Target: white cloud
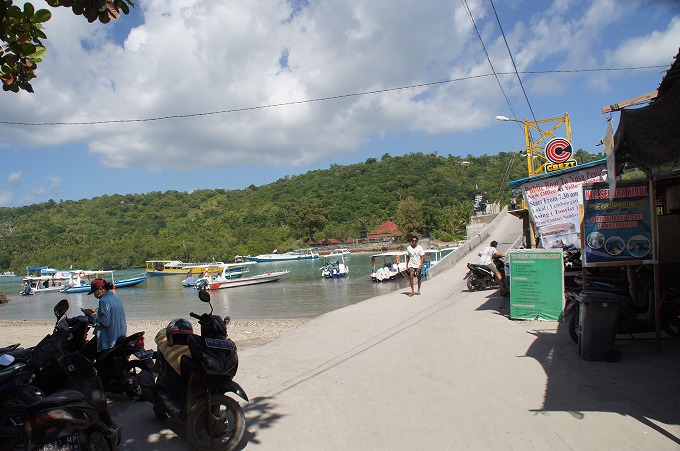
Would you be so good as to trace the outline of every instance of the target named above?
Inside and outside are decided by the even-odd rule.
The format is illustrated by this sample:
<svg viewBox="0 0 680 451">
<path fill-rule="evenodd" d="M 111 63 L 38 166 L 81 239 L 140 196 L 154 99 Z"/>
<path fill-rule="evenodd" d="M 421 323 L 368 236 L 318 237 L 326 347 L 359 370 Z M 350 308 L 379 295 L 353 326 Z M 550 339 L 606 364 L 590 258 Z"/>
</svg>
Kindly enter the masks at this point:
<svg viewBox="0 0 680 451">
<path fill-rule="evenodd" d="M 23 173 L 20 171 L 14 171 L 16 172 L 11 172 L 8 178 L 8 182 L 11 184 L 16 185 L 20 183 L 22 178 Z"/>
<path fill-rule="evenodd" d="M 4 97 L 0 115 L 19 122 L 78 122 L 152 118 L 223 111 L 239 111 L 191 118 L 102 125 L 50 127 L 45 134 L 15 126 L 2 138 L 8 143 L 28 143 L 33 146 L 49 146 L 87 139 L 90 152 L 100 158 L 102 166 L 114 168 L 140 167 L 156 171 L 172 168 L 228 167 L 246 163 L 307 165 L 324 160 L 335 153 L 356 151 L 375 134 L 417 131 L 430 135 L 473 131 L 489 123 L 503 101 L 494 78 L 486 77 L 445 84 L 309 103 L 296 102 L 488 74 L 490 69 L 467 14 L 458 2 L 435 0 L 427 2 L 338 0 L 311 2 L 292 17 L 289 2 L 269 2 L 194 0 L 150 0 L 140 3 L 144 23 L 129 32 L 122 46 L 112 43 L 107 26 L 89 24 L 66 9 L 57 9 L 47 27 L 49 51 L 35 83 L 36 94 Z M 532 2 L 514 0 L 509 3 L 518 17 L 501 17 L 519 69 L 602 67 L 599 49 L 609 29 L 631 12 L 613 0 L 579 1 L 557 0 L 541 9 Z M 677 51 L 680 21 L 677 17 L 667 28 L 623 41 L 605 60 L 608 65 L 669 63 L 671 43 Z M 513 69 L 488 2 L 468 0 L 497 71 L 510 73 Z M 569 91 L 569 78 L 532 77 L 533 93 L 554 95 Z M 502 78 L 517 95 L 519 88 L 510 76 Z M 295 103 L 270 109 L 256 107 L 288 103 Z"/>
</svg>

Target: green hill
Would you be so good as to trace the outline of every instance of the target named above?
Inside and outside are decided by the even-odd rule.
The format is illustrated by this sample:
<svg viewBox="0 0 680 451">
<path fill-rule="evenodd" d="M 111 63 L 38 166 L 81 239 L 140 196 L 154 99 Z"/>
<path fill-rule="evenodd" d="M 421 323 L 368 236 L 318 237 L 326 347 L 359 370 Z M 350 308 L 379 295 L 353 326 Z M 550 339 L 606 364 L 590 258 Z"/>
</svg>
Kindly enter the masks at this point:
<svg viewBox="0 0 680 451">
<path fill-rule="evenodd" d="M 404 230 L 412 230 L 446 241 L 463 238 L 477 188 L 486 193 L 489 201 L 506 204 L 511 196 L 506 181 L 526 177 L 526 162 L 515 154 L 503 152 L 493 156 L 461 157 L 417 153 L 401 156 L 383 155 L 380 160 L 372 158 L 362 163 L 345 166 L 333 165 L 328 169 L 312 171 L 302 175 L 285 177 L 273 183 L 258 187 L 252 185 L 244 190 L 200 190 L 190 193 L 173 191 L 142 194 L 109 195 L 78 201 L 53 201 L 17 208 L 0 208 L 0 270 L 11 270 L 20 275 L 29 266 L 45 264 L 60 268 L 114 269 L 140 267 L 149 259 L 180 259 L 188 261 L 229 260 L 235 256 L 304 247 L 308 239 L 360 237 L 362 230 L 370 232 L 386 220 L 392 220 Z"/>
</svg>

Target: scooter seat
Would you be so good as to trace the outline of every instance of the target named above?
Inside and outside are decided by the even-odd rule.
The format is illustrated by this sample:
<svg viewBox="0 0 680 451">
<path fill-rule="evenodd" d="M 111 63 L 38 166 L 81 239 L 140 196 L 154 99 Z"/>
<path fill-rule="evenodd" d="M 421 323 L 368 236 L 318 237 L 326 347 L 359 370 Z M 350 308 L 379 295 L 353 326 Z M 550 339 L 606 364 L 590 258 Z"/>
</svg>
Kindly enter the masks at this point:
<svg viewBox="0 0 680 451">
<path fill-rule="evenodd" d="M 57 406 L 61 406 L 73 403 L 84 402 L 85 399 L 82 393 L 78 391 L 70 389 L 63 389 L 55 392 L 51 395 L 33 403 L 26 407 L 26 416 L 29 416 L 36 412 L 40 411 L 45 408 L 49 408 Z"/>
</svg>

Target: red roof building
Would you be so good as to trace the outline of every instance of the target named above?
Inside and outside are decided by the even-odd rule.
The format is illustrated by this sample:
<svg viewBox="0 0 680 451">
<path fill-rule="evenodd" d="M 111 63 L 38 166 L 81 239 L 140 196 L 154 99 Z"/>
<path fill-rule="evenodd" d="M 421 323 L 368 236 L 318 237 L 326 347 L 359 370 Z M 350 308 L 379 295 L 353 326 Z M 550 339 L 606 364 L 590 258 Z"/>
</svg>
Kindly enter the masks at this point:
<svg viewBox="0 0 680 451">
<path fill-rule="evenodd" d="M 376 231 L 367 235 L 367 239 L 375 239 L 391 237 L 397 237 L 402 235 L 401 231 L 397 225 L 391 221 L 386 221 L 374 230 Z"/>
</svg>

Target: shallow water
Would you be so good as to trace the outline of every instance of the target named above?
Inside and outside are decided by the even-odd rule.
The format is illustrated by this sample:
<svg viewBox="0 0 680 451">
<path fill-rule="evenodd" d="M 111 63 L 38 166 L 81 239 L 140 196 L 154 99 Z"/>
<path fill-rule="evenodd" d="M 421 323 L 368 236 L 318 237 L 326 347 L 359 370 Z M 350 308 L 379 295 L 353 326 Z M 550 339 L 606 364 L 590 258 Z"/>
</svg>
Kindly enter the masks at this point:
<svg viewBox="0 0 680 451">
<path fill-rule="evenodd" d="M 259 263 L 251 266 L 246 276 L 287 269 L 291 271 L 279 281 L 249 286 L 229 288 L 211 292 L 215 312 L 221 315 L 229 315 L 234 319 L 251 319 L 313 317 L 398 289 L 408 289 L 408 279 L 379 283 L 370 280 L 371 267 L 369 254 L 352 254 L 345 258 L 350 271 L 348 277 L 337 279 L 325 279 L 321 277 L 322 259 L 288 262 Z M 146 281 L 135 287 L 120 288 L 115 292 L 124 302 L 127 319 L 163 319 L 186 316 L 191 310 L 201 314 L 203 306 L 197 296 L 197 289 L 182 287 L 181 282 L 183 275 L 148 277 Z M 84 293 L 48 293 L 24 296 L 18 294 L 22 286 L 22 277 L 1 277 L 0 288 L 11 300 L 8 304 L 0 305 L 0 319 L 10 319 L 53 320 L 53 306 L 61 299 L 67 299 L 71 305 L 68 315 L 80 314 L 80 308 L 97 308 L 97 299 Z M 143 269 L 115 271 L 115 276 L 120 279 L 141 273 Z"/>
</svg>

